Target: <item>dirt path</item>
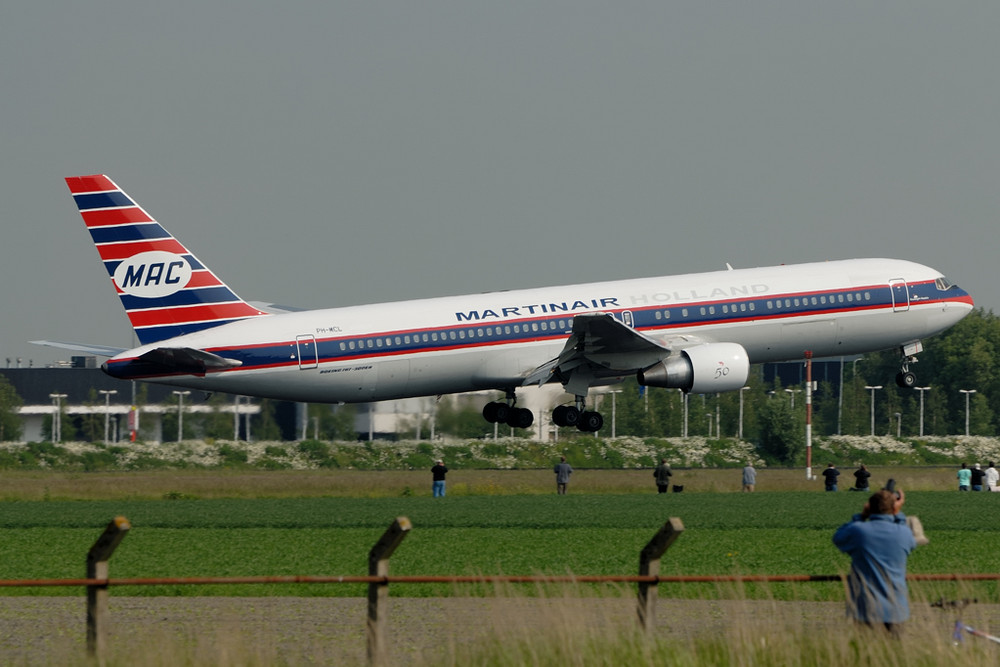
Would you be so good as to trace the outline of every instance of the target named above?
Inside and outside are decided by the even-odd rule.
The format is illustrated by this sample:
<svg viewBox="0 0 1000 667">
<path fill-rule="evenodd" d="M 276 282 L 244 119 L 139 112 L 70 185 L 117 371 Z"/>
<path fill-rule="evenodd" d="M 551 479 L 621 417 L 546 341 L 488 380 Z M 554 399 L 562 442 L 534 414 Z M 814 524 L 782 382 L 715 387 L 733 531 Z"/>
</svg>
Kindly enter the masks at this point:
<svg viewBox="0 0 1000 667">
<path fill-rule="evenodd" d="M 366 661 L 366 600 L 357 598 L 223 598 L 112 597 L 109 606 L 112 624 L 110 641 L 112 657 L 129 664 L 311 664 L 364 665 Z M 489 637 L 540 629 L 556 637 L 635 626 L 635 599 L 578 598 L 556 599 L 518 598 L 392 598 L 389 613 L 389 642 L 393 665 L 431 664 L 455 646 Z M 85 603 L 82 597 L 0 597 L 0 665 L 80 664 L 85 653 Z M 723 632 L 741 618 L 766 616 L 774 621 L 817 627 L 844 622 L 841 603 L 716 601 L 660 599 L 657 614 L 657 632 L 663 636 L 687 638 Z"/>
</svg>

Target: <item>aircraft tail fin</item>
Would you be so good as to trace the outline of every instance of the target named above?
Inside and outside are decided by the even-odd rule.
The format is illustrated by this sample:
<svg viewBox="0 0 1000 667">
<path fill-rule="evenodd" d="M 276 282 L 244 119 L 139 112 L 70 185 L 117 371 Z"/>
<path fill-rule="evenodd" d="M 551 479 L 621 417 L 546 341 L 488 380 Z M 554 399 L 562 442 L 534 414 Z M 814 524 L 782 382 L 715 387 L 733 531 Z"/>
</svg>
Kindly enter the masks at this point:
<svg viewBox="0 0 1000 667">
<path fill-rule="evenodd" d="M 65 179 L 140 342 L 146 344 L 252 317 L 267 315 L 264 311 L 250 305 L 239 297 L 108 177 L 104 175 L 87 175 Z"/>
</svg>

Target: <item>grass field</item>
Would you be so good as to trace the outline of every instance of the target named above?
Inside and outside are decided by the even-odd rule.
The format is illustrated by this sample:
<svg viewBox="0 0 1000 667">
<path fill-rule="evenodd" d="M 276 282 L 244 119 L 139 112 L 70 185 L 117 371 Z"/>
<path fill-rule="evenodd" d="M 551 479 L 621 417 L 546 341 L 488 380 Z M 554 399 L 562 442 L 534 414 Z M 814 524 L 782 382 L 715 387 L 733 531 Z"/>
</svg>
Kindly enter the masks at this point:
<svg viewBox="0 0 1000 667">
<path fill-rule="evenodd" d="M 835 574 L 847 569 L 847 560 L 829 542 L 834 529 L 862 507 L 863 494 L 822 492 L 810 481 L 811 491 L 773 491 L 750 494 L 707 492 L 725 482 L 731 486 L 735 471 L 678 471 L 686 482 L 684 493 L 654 494 L 646 474 L 601 472 L 590 484 L 581 470 L 566 497 L 552 494 L 548 471 L 478 473 L 464 486 L 452 482 L 446 499 L 427 498 L 427 474 L 387 473 L 377 482 L 369 472 L 354 480 L 304 473 L 263 474 L 270 484 L 296 482 L 282 492 L 260 481 L 259 475 L 184 474 L 79 475 L 45 479 L 31 475 L 4 475 L 8 497 L 17 495 L 27 482 L 45 481 L 44 500 L 16 500 L 0 503 L 0 579 L 81 577 L 87 550 L 113 516 L 125 515 L 134 527 L 112 560 L 112 574 L 119 577 L 367 574 L 367 552 L 396 516 L 408 516 L 415 527 L 391 561 L 394 574 L 636 574 L 639 551 L 668 517 L 680 517 L 687 529 L 663 559 L 663 574 Z M 916 551 L 910 559 L 910 572 L 1000 572 L 1000 555 L 991 543 L 993 517 L 1000 516 L 1000 494 L 912 490 L 905 510 L 920 517 L 932 542 Z M 119 595 L 364 595 L 362 585 L 272 585 L 114 589 Z M 766 594 L 785 598 L 840 599 L 839 583 L 771 586 Z M 469 593 L 440 585 L 406 584 L 393 589 L 399 595 L 433 596 Z M 901 485 L 939 477 L 942 472 L 897 471 Z M 708 594 L 708 586 L 676 585 L 670 595 L 703 597 Z M 4 589 L 0 594 L 39 594 L 68 593 L 60 589 Z M 982 585 L 984 599 L 998 599 L 996 585 Z M 101 488 L 112 500 L 89 499 Z M 395 497 L 378 496 L 393 488 Z M 339 495 L 322 497 L 323 489 Z M 795 487 L 793 478 L 781 484 Z"/>
<path fill-rule="evenodd" d="M 367 574 L 367 552 L 397 515 L 410 517 L 414 528 L 392 558 L 393 574 L 637 574 L 639 551 L 668 517 L 681 517 L 686 529 L 663 558 L 663 574 L 834 574 L 846 571 L 849 560 L 831 544 L 832 531 L 862 507 L 863 494 L 824 492 L 798 470 L 761 470 L 757 494 L 739 494 L 739 470 L 677 470 L 684 492 L 655 495 L 650 471 L 576 471 L 568 496 L 555 496 L 550 471 L 455 471 L 449 475 L 449 496 L 431 499 L 428 473 L 342 471 L 75 473 L 5 472 L 0 479 L 0 579 L 83 577 L 86 552 L 113 516 L 126 515 L 133 527 L 111 560 L 111 577 Z M 915 611 L 903 643 L 845 623 L 840 613 L 843 591 L 840 583 L 736 584 L 660 584 L 659 616 L 672 633 L 649 637 L 636 632 L 633 613 L 634 587 L 454 586 L 447 584 L 393 584 L 392 597 L 463 601 L 478 595 L 510 598 L 469 622 L 484 626 L 482 639 L 463 643 L 435 620 L 406 615 L 407 606 L 393 608 L 395 628 L 412 627 L 434 634 L 425 653 L 407 653 L 408 646 L 397 636 L 392 648 L 395 665 L 565 665 L 940 664 L 958 659 L 969 665 L 996 664 L 997 651 L 985 640 L 953 647 L 949 629 L 955 617 L 929 608 L 935 598 L 975 597 L 982 603 L 969 611 L 970 622 L 996 628 L 1000 590 L 995 582 L 918 582 L 910 585 Z M 180 635 L 159 620 L 166 612 L 140 606 L 146 620 L 115 640 L 111 665 L 363 664 L 363 623 L 360 612 L 349 617 L 338 641 L 328 631 L 309 634 L 289 648 L 280 629 L 294 617 L 267 620 L 275 635 L 252 630 L 253 609 L 230 626 Z M 910 572 L 1000 573 L 1000 556 L 992 544 L 1000 494 L 952 492 L 952 468 L 873 470 L 879 483 L 891 475 L 908 491 L 906 511 L 921 518 L 931 542 L 910 556 Z M 363 585 L 292 585 L 119 587 L 111 593 L 124 602 L 158 596 L 182 597 L 196 609 L 205 596 L 362 597 Z M 82 617 L 75 616 L 39 660 L 51 664 L 89 664 L 81 655 Z M 0 589 L 0 596 L 19 596 L 78 596 L 81 588 Z M 617 611 L 603 619 L 600 610 L 609 604 Z"/>
</svg>

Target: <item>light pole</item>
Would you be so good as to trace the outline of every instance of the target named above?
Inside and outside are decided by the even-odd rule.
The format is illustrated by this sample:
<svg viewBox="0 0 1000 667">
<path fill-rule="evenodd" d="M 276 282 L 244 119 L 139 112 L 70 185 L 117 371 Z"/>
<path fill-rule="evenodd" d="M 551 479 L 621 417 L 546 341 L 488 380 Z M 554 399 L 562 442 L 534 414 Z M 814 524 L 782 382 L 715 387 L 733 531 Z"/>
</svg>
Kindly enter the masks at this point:
<svg viewBox="0 0 1000 667">
<path fill-rule="evenodd" d="M 53 442 L 57 444 L 61 441 L 61 399 L 67 398 L 67 394 L 53 393 L 48 395 L 53 399 L 55 405 L 55 409 L 52 426 L 52 434 Z"/>
<path fill-rule="evenodd" d="M 896 438 L 900 440 L 901 434 L 901 413 L 896 411 L 895 416 L 897 420 L 897 431 Z"/>
<path fill-rule="evenodd" d="M 970 390 L 962 389 L 958 392 L 965 394 L 965 435 L 970 436 L 970 430 L 969 426 L 970 422 L 970 395 L 978 392 L 973 389 Z"/>
<path fill-rule="evenodd" d="M 914 389 L 920 392 L 919 413 L 920 417 L 919 436 L 924 437 L 924 392 L 930 390 L 931 386 L 926 386 L 924 387 L 915 387 Z"/>
<path fill-rule="evenodd" d="M 689 394 L 685 393 L 683 389 L 679 389 L 682 400 L 683 422 L 682 437 L 688 437 L 689 400 Z"/>
<path fill-rule="evenodd" d="M 612 413 L 611 434 L 611 438 L 616 438 L 616 395 L 621 393 L 621 389 L 608 392 L 612 394 Z"/>
<path fill-rule="evenodd" d="M 875 391 L 879 390 L 883 388 L 880 384 L 877 386 L 864 386 L 865 390 L 871 390 L 871 407 L 870 411 L 871 415 L 870 419 L 871 425 L 871 436 L 874 436 L 875 420 Z"/>
<path fill-rule="evenodd" d="M 241 397 L 238 395 L 234 395 L 234 406 L 233 410 L 234 418 L 234 436 L 233 441 L 236 442 L 240 439 L 238 438 L 239 432 L 239 408 L 241 401 Z"/>
<path fill-rule="evenodd" d="M 790 406 L 793 411 L 795 407 L 795 394 L 802 391 L 801 389 L 793 388 L 785 388 L 784 391 L 790 394 Z"/>
<path fill-rule="evenodd" d="M 104 432 L 104 441 L 106 446 L 110 444 L 109 441 L 109 408 L 110 396 L 118 393 L 117 390 L 100 390 L 97 392 L 105 396 L 105 409 Z"/>
<path fill-rule="evenodd" d="M 178 425 L 177 442 L 181 442 L 183 439 L 183 402 L 184 396 L 190 395 L 191 392 L 187 390 L 181 391 L 175 389 L 172 393 L 178 396 Z"/>
<path fill-rule="evenodd" d="M 738 438 L 741 442 L 743 438 L 744 397 L 744 392 L 750 389 L 750 386 L 745 386 L 740 389 L 739 398 L 739 425 Z"/>
</svg>

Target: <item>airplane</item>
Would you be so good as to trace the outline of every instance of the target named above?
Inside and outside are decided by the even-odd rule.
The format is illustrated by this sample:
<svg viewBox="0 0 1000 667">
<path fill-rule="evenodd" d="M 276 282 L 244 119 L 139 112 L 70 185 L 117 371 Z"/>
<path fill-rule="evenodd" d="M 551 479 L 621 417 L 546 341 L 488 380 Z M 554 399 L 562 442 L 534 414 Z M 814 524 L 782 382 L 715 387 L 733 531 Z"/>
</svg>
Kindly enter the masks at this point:
<svg viewBox="0 0 1000 667">
<path fill-rule="evenodd" d="M 913 262 L 893 259 L 852 259 L 719 271 L 302 311 L 244 301 L 106 175 L 67 177 L 66 181 L 141 345 L 133 349 L 51 341 L 31 341 L 109 357 L 101 368 L 113 378 L 147 381 L 198 390 L 303 402 L 355 403 L 486 390 L 503 391 L 506 399 L 488 402 L 482 412 L 487 421 L 526 429 L 534 422 L 533 412 L 516 406 L 519 388 L 558 382 L 573 399 L 552 410 L 553 423 L 595 433 L 603 424 L 602 414 L 587 407 L 589 389 L 635 377 L 640 385 L 700 394 L 739 390 L 747 383 L 750 364 L 849 355 L 898 348 L 902 357 L 896 383 L 905 388 L 917 385 L 910 365 L 922 349 L 921 340 L 953 326 L 974 308 L 972 297 L 936 270 Z"/>
</svg>

